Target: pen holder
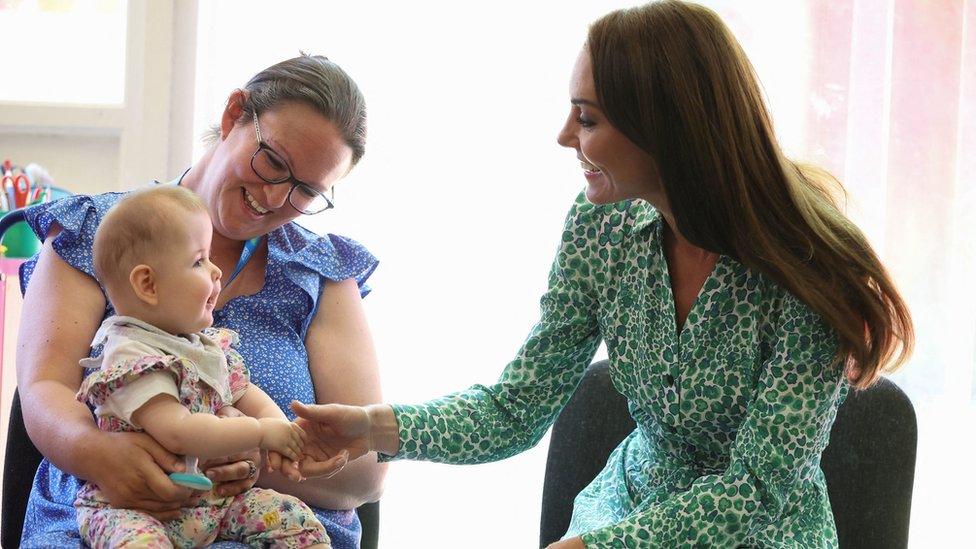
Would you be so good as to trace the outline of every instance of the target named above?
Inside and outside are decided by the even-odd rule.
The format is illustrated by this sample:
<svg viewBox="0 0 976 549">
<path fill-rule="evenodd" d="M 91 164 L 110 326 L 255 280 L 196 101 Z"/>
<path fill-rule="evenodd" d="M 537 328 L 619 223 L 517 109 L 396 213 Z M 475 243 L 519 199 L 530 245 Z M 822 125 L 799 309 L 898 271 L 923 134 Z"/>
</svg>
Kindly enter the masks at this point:
<svg viewBox="0 0 976 549">
<path fill-rule="evenodd" d="M 6 248 L 6 257 L 15 258 L 29 258 L 36 254 L 40 249 L 41 243 L 26 222 L 18 222 L 9 228 L 4 234 L 2 239 L 2 243 Z"/>
</svg>

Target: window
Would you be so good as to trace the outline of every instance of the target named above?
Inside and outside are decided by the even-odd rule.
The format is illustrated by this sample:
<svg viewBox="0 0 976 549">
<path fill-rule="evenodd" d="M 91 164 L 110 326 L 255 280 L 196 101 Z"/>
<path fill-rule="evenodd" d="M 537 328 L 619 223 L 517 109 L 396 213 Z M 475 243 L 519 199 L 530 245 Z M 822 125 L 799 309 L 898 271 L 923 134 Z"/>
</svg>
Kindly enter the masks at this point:
<svg viewBox="0 0 976 549">
<path fill-rule="evenodd" d="M 118 105 L 124 102 L 126 31 L 126 4 L 121 0 L 1 0 L 0 5 L 0 26 L 3 44 L 0 48 L 0 68 L 4 85 L 0 86 L 0 101 L 49 103 Z"/>
</svg>

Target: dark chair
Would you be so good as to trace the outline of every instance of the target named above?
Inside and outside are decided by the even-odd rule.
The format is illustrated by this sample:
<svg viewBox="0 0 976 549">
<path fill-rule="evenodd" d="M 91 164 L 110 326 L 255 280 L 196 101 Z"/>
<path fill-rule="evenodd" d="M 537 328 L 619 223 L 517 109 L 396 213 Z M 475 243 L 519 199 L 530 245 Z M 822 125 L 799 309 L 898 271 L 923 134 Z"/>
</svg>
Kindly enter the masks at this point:
<svg viewBox="0 0 976 549">
<path fill-rule="evenodd" d="M 365 504 L 357 508 L 357 513 L 361 522 L 362 526 L 361 549 L 378 549 L 378 540 L 380 513 L 379 502 Z"/>
<path fill-rule="evenodd" d="M 822 456 L 821 466 L 825 474 L 841 548 L 847 549 L 907 547 L 917 439 L 917 429 L 914 409 L 905 394 L 891 381 L 882 378 L 869 390 L 851 394 L 840 408 L 831 432 L 830 442 Z M 611 385 L 607 361 L 592 364 L 566 407 L 557 418 L 551 436 L 543 492 L 540 543 L 543 547 L 559 539 L 568 528 L 574 498 L 602 469 L 610 453 L 635 426 L 629 414 L 625 399 Z"/>
<path fill-rule="evenodd" d="M 15 548 L 20 546 L 26 506 L 36 471 L 42 457 L 28 436 L 24 423 L 19 391 L 15 390 L 10 411 L 3 471 L 2 516 L 0 516 L 0 548 Z M 378 545 L 379 517 L 379 502 L 361 505 L 357 510 L 362 524 L 361 549 L 376 549 Z M 13 210 L 0 219 L 0 242 L 4 232 L 15 223 L 24 219 L 23 210 Z"/>
<path fill-rule="evenodd" d="M 15 390 L 10 411 L 4 462 L 2 504 L 2 518 L 0 518 L 0 548 L 19 548 L 27 501 L 35 474 L 42 457 L 27 435 L 23 420 L 19 392 Z"/>
</svg>

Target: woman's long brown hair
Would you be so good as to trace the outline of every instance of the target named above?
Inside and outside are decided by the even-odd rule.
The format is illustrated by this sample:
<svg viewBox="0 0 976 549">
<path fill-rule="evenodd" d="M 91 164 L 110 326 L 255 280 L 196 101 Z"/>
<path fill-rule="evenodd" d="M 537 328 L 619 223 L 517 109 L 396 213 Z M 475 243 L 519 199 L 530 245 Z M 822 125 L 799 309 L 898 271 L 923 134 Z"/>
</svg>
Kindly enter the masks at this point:
<svg viewBox="0 0 976 549">
<path fill-rule="evenodd" d="M 733 35 L 714 12 L 696 4 L 667 0 L 609 13 L 590 26 L 588 41 L 598 102 L 612 125 L 655 158 L 678 230 L 694 245 L 731 257 L 771 278 L 818 313 L 839 335 L 837 362 L 844 365 L 849 380 L 858 388 L 869 387 L 882 371 L 894 370 L 906 361 L 915 343 L 910 312 L 866 237 L 840 210 L 831 191 L 841 185 L 823 170 L 791 162 L 779 149 L 753 68 Z"/>
</svg>

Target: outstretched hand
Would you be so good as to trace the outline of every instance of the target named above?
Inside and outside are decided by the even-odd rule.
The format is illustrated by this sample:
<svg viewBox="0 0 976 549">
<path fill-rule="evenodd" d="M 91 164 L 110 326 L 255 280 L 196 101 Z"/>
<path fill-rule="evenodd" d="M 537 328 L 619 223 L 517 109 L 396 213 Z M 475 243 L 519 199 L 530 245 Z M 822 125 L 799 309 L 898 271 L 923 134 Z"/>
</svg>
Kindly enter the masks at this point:
<svg viewBox="0 0 976 549">
<path fill-rule="evenodd" d="M 302 461 L 303 474 L 310 476 L 323 476 L 329 467 L 341 466 L 339 462 L 352 461 L 371 451 L 372 421 L 364 407 L 335 404 L 317 405 L 309 406 L 294 400 L 290 406 L 297 416 L 296 423 L 303 428 L 307 436 L 303 452 L 307 458 Z M 319 470 L 319 475 L 307 474 Z"/>
<path fill-rule="evenodd" d="M 338 455 L 330 459 L 323 461 L 318 460 L 310 455 L 306 455 L 297 466 L 302 479 L 313 478 L 330 478 L 340 472 L 348 462 L 348 455 L 345 450 L 341 450 Z"/>
</svg>

